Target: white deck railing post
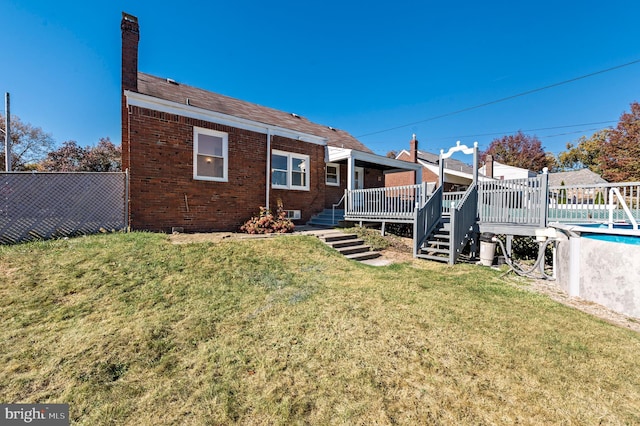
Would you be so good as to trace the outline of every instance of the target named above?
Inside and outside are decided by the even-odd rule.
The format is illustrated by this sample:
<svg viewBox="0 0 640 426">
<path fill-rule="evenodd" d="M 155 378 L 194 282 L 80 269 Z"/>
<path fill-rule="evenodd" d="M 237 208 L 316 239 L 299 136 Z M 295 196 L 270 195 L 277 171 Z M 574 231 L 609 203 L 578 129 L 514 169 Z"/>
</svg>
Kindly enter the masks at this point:
<svg viewBox="0 0 640 426">
<path fill-rule="evenodd" d="M 540 225 L 542 228 L 546 228 L 548 221 L 549 201 L 548 178 L 548 169 L 546 166 L 543 170 L 542 178 L 540 184 L 540 192 L 539 196 L 540 210 Z"/>
</svg>

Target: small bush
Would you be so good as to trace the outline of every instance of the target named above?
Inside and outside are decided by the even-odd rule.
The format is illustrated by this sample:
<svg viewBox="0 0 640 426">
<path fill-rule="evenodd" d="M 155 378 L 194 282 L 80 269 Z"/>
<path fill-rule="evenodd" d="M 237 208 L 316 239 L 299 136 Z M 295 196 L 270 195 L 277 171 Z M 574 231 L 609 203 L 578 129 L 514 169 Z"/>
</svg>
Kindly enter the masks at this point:
<svg viewBox="0 0 640 426">
<path fill-rule="evenodd" d="M 370 246 L 371 250 L 377 251 L 387 249 L 390 245 L 388 240 L 384 237 L 380 235 L 380 231 L 359 226 L 354 227 L 345 229 L 345 232 L 352 233 L 356 234 L 358 237 L 364 241 L 366 245 Z"/>
<path fill-rule="evenodd" d="M 286 218 L 286 213 L 280 203 L 278 203 L 278 207 L 275 215 L 271 213 L 271 211 L 265 207 L 260 207 L 259 215 L 251 218 L 241 226 L 240 230 L 247 233 L 254 234 L 288 233 L 293 231 L 295 227 L 292 221 Z"/>
</svg>

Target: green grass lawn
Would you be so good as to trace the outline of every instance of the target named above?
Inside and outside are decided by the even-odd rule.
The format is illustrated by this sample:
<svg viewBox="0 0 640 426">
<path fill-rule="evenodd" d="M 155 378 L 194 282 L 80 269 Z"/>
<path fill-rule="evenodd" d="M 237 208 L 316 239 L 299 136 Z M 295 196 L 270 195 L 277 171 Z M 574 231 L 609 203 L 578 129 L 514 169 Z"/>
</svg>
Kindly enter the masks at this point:
<svg viewBox="0 0 640 426">
<path fill-rule="evenodd" d="M 344 424 L 538 424 L 543 425 L 640 424 L 640 335 L 611 325 L 513 285 L 491 269 L 468 265 L 447 266 L 422 261 L 376 268 L 348 261 L 312 237 L 288 236 L 258 240 L 172 245 L 165 235 L 135 233 L 104 235 L 0 247 L 0 403 L 69 403 L 73 424 Z"/>
</svg>

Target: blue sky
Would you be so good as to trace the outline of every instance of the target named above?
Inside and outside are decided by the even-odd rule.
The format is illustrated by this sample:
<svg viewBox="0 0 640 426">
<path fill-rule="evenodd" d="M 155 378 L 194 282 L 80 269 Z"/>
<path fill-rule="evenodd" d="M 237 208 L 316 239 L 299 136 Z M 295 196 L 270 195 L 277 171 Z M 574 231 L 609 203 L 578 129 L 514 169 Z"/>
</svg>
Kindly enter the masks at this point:
<svg viewBox="0 0 640 426">
<path fill-rule="evenodd" d="M 92 145 L 105 135 L 120 143 L 120 22 L 122 10 L 137 16 L 140 22 L 139 70 L 240 99 L 305 116 L 311 120 L 348 131 L 379 154 L 406 148 L 413 132 L 417 134 L 421 149 L 437 152 L 460 141 L 468 146 L 477 140 L 482 150 L 495 138 L 521 130 L 538 136 L 546 150 L 557 154 L 566 144 L 616 122 L 632 101 L 640 101 L 640 63 L 525 96 L 442 118 L 436 117 L 609 68 L 640 59 L 640 4 L 637 0 L 583 1 L 409 1 L 379 2 L 373 1 L 271 2 L 257 1 L 211 2 L 116 1 L 94 2 L 0 0 L 4 60 L 0 60 L 0 93 L 11 92 L 11 113 L 51 134 L 58 143 L 74 139 L 82 145 Z"/>
</svg>

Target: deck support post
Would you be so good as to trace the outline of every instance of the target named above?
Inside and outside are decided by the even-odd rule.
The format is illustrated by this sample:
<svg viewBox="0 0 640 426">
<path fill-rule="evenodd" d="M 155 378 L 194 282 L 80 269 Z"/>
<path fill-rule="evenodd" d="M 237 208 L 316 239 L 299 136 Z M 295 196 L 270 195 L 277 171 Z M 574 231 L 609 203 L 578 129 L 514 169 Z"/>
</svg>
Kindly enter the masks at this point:
<svg viewBox="0 0 640 426">
<path fill-rule="evenodd" d="M 381 226 L 381 236 L 385 236 L 385 232 L 386 222 L 384 221 L 382 221 Z"/>
<path fill-rule="evenodd" d="M 511 258 L 512 254 L 513 237 L 515 236 L 511 235 L 506 235 L 506 249 L 507 253 L 504 254 L 510 258 Z"/>
</svg>

